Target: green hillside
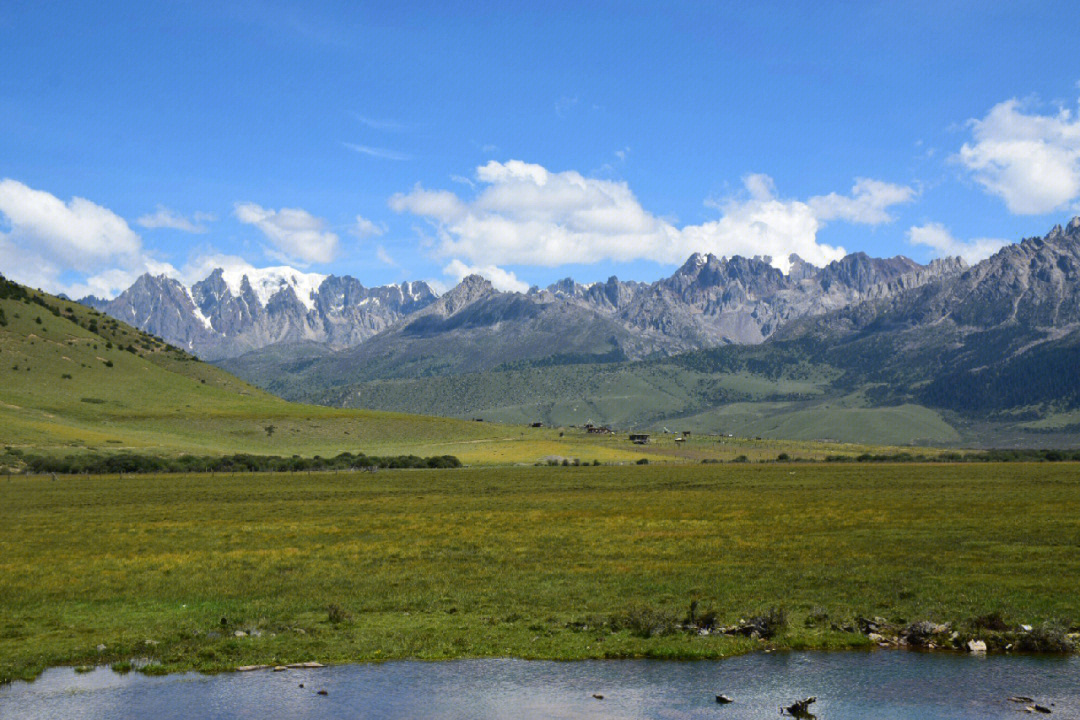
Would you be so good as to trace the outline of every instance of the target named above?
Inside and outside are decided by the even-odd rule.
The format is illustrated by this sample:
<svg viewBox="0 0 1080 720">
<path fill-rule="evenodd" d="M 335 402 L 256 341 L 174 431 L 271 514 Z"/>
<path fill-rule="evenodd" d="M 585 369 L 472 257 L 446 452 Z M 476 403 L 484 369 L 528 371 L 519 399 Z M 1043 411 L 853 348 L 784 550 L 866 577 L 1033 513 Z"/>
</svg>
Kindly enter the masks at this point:
<svg viewBox="0 0 1080 720">
<path fill-rule="evenodd" d="M 168 455 L 238 453 L 329 456 L 344 451 L 378 454 L 457 455 L 469 463 L 527 462 L 552 454 L 605 460 L 635 460 L 640 454 L 623 448 L 578 448 L 552 430 L 537 430 L 434 417 L 302 405 L 281 400 L 138 330 L 76 303 L 28 289 L 0 278 L 0 365 L 4 380 L 0 385 L 0 445 L 15 450 L 64 454 L 92 451 L 130 451 Z"/>
<path fill-rule="evenodd" d="M 531 367 L 403 380 L 380 380 L 352 385 L 343 390 L 311 391 L 279 380 L 274 389 L 305 400 L 331 405 L 442 414 L 465 418 L 478 416 L 498 422 L 519 423 L 538 421 L 554 425 L 608 424 L 623 429 L 668 430 L 781 439 L 898 445 L 956 445 L 964 437 L 940 412 L 912 403 L 873 408 L 862 392 L 839 389 L 834 384 L 840 374 L 828 367 L 802 368 L 796 363 L 774 372 L 758 367 L 700 368 L 688 364 L 685 358 L 633 363 L 587 364 Z"/>
<path fill-rule="evenodd" d="M 631 445 L 625 435 L 595 436 L 569 426 L 578 411 L 564 392 L 565 412 L 548 412 L 541 416 L 524 407 L 484 417 L 485 422 L 417 414 L 427 409 L 420 396 L 411 398 L 411 414 L 292 403 L 267 393 L 152 336 L 81 305 L 0 279 L 0 435 L 0 468 L 18 466 L 17 452 L 59 455 L 126 451 L 166 456 L 246 453 L 264 455 L 329 457 L 342 452 L 363 452 L 370 455 L 455 455 L 468 464 L 532 464 L 567 458 L 585 462 L 630 463 L 643 459 L 664 464 L 736 459 L 772 460 L 781 452 L 808 459 L 883 449 L 860 446 L 742 439 L 721 445 L 715 438 L 695 438 L 681 446 L 663 436 L 647 446 Z M 651 388 L 664 377 L 662 372 L 655 380 L 638 382 L 634 394 L 599 401 L 604 407 L 623 408 L 627 416 L 654 399 Z M 696 391 L 677 376 L 665 380 L 671 406 L 676 408 Z M 601 375 L 609 393 L 626 384 L 613 365 L 611 376 Z M 504 390 L 496 384 L 484 391 L 495 397 Z M 534 429 L 526 425 L 542 420 L 548 427 Z M 584 370 L 583 366 L 568 366 L 566 372 Z"/>
<path fill-rule="evenodd" d="M 331 406 L 409 412 L 519 424 L 538 422 L 556 426 L 603 424 L 623 430 L 685 430 L 741 437 L 886 445 L 1011 447 L 1071 447 L 1077 443 L 1080 421 L 1067 404 L 1045 402 L 987 412 L 972 410 L 971 402 L 942 406 L 926 399 L 943 384 L 925 378 L 937 354 L 923 347 L 912 360 L 913 350 L 870 337 L 840 347 L 800 340 L 751 346 L 726 346 L 646 361 L 594 363 L 517 362 L 481 372 L 370 380 L 339 385 L 313 383 L 289 364 L 264 363 L 266 352 L 225 365 L 256 383 L 288 399 Z M 1052 381 L 1067 376 L 1067 372 L 1047 373 Z M 967 388 L 973 399 L 986 394 Z"/>
</svg>

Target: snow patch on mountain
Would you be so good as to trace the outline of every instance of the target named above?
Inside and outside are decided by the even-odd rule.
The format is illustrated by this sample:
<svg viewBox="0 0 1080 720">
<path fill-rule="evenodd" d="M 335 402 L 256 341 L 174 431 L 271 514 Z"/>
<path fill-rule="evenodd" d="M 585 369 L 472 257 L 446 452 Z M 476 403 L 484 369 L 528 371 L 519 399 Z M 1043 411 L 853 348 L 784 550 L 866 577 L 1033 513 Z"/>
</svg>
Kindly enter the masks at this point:
<svg viewBox="0 0 1080 720">
<path fill-rule="evenodd" d="M 265 307 L 270 299 L 282 290 L 291 287 L 299 301 L 306 307 L 309 312 L 315 309 L 315 296 L 319 288 L 327 276 L 316 273 L 304 273 L 288 266 L 277 266 L 258 269 L 237 267 L 223 268 L 223 279 L 234 297 L 240 297 L 244 278 L 246 277 L 258 301 Z"/>
</svg>

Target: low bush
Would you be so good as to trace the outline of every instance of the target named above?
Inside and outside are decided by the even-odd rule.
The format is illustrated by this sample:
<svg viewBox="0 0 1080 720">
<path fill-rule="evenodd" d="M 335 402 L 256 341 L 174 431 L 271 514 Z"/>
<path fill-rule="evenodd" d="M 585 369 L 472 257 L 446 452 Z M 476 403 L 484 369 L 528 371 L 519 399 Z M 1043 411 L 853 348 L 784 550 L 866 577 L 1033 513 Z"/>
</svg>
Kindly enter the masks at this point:
<svg viewBox="0 0 1080 720">
<path fill-rule="evenodd" d="M 644 605 L 636 605 L 618 613 L 613 614 L 608 621 L 608 625 L 615 631 L 626 630 L 639 637 L 647 638 L 659 635 L 666 635 L 674 633 L 679 628 L 679 619 L 676 614 L 665 609 L 659 609 Z"/>
</svg>

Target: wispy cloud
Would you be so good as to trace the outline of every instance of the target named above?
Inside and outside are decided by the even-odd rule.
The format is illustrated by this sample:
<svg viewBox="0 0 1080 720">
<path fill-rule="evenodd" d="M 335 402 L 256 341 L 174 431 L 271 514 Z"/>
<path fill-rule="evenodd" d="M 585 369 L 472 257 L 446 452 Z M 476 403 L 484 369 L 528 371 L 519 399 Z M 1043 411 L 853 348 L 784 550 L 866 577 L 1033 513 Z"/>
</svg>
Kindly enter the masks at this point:
<svg viewBox="0 0 1080 720">
<path fill-rule="evenodd" d="M 326 230 L 326 221 L 299 208 L 283 208 L 279 210 L 264 208 L 254 203 L 236 203 L 235 216 L 243 223 L 257 227 L 277 250 L 268 250 L 268 254 L 284 261 L 306 264 L 314 262 L 328 262 L 336 256 L 339 236 Z"/>
<path fill-rule="evenodd" d="M 450 180 L 454 182 L 462 184 L 467 185 L 472 188 L 475 188 L 475 184 L 474 181 L 464 176 L 455 174 L 450 176 Z"/>
<path fill-rule="evenodd" d="M 911 227 L 908 232 L 909 243 L 928 247 L 936 251 L 939 256 L 957 256 L 961 257 L 970 264 L 976 263 L 990 256 L 1009 243 L 1005 240 L 993 238 L 977 238 L 966 241 L 957 240 L 943 224 L 931 222 L 924 225 Z"/>
<path fill-rule="evenodd" d="M 383 235 L 386 230 L 386 226 L 374 222 L 357 214 L 355 223 L 351 229 L 352 234 L 359 238 L 364 238 Z"/>
<path fill-rule="evenodd" d="M 169 228 L 191 233 L 200 234 L 208 232 L 204 223 L 216 221 L 216 217 L 213 213 L 196 212 L 189 218 L 174 210 L 159 204 L 154 213 L 141 216 L 135 221 L 141 226 L 147 228 Z"/>
<path fill-rule="evenodd" d="M 377 158 L 395 161 L 408 161 L 412 159 L 412 156 L 395 150 L 384 148 L 374 147 L 346 142 L 342 144 L 347 148 L 356 152 Z"/>
<path fill-rule="evenodd" d="M 565 118 L 573 108 L 577 105 L 579 100 L 577 96 L 561 96 L 555 103 L 554 107 L 556 115 L 561 118 Z"/>
<path fill-rule="evenodd" d="M 376 249 L 376 256 L 379 261 L 389 266 L 396 267 L 399 265 L 381 244 Z"/>
<path fill-rule="evenodd" d="M 362 124 L 374 130 L 390 132 L 404 132 L 411 129 L 410 125 L 389 119 L 377 119 L 354 113 L 353 117 Z"/>
</svg>

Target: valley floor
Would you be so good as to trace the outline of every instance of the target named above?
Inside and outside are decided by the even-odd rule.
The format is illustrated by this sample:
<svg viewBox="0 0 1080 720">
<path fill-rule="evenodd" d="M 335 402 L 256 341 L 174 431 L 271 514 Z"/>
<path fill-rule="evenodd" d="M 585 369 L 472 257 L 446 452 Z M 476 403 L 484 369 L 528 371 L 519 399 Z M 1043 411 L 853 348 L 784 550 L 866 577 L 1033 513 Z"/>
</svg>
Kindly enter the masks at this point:
<svg viewBox="0 0 1080 720">
<path fill-rule="evenodd" d="M 1074 463 L 917 465 L 767 463 L 722 465 L 487 468 L 348 474 L 0 478 L 0 680 L 33 676 L 49 665 L 153 661 L 153 672 L 232 669 L 239 665 L 303 661 L 342 662 L 390 659 L 513 656 L 533 658 L 628 657 L 717 657 L 764 647 L 826 648 L 866 645 L 866 636 L 845 630 L 859 616 L 880 616 L 897 625 L 925 619 L 969 628 L 971 619 L 997 612 L 1012 624 L 1079 619 L 1080 468 Z M 694 609 L 728 625 L 778 606 L 788 621 L 770 641 L 664 630 Z"/>
</svg>

